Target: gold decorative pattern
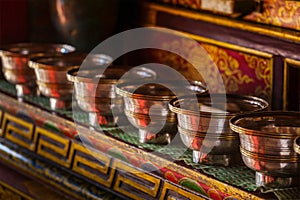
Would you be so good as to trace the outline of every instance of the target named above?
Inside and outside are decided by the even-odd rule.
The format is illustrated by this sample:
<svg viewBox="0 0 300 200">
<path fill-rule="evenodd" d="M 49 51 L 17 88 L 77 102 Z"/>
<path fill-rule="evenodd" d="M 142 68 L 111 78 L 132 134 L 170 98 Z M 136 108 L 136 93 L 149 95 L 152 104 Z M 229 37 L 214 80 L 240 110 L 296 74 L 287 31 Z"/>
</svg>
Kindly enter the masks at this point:
<svg viewBox="0 0 300 200">
<path fill-rule="evenodd" d="M 132 191 L 136 190 L 150 196 L 154 198 L 157 197 L 161 181 L 160 179 L 153 176 L 144 172 L 138 170 L 125 164 L 121 161 L 115 160 L 113 165 L 112 168 L 117 170 L 113 189 L 118 192 L 127 196 L 133 199 L 144 199 L 144 198 L 138 195 L 133 193 Z M 126 185 L 133 189 L 131 191 L 127 189 L 123 188 L 124 184 L 126 187 Z M 142 182 L 137 182 L 137 180 L 139 180 Z M 123 175 L 126 174 L 126 176 Z"/>
<path fill-rule="evenodd" d="M 162 200 L 169 199 L 167 200 L 180 199 L 185 199 L 196 200 L 200 200 L 207 199 L 200 196 L 178 187 L 166 181 L 163 187 L 162 192 L 159 199 Z M 171 190 L 176 195 L 169 194 Z"/>
<path fill-rule="evenodd" d="M 69 139 L 67 138 L 51 132 L 45 129 L 38 127 L 37 126 L 35 133 L 36 134 L 38 138 L 37 153 L 38 154 L 55 162 L 61 165 L 66 167 L 70 167 L 71 161 L 71 157 L 69 156 L 69 152 L 71 143 Z"/>
<path fill-rule="evenodd" d="M 269 61 L 265 59 L 267 58 L 257 57 L 259 56 L 247 55 L 245 54 L 244 56 L 246 61 L 247 61 L 249 68 L 255 70 L 256 78 L 261 81 L 263 82 L 265 87 L 263 88 L 260 86 L 257 87 L 255 93 L 253 94 L 261 97 L 264 97 L 269 100 L 271 100 L 272 84 L 272 65 L 273 65 L 272 61 Z"/>
<path fill-rule="evenodd" d="M 184 55 L 190 60 L 194 59 L 190 55 L 201 55 L 201 60 L 198 66 L 193 66 L 178 55 L 163 51 L 157 51 L 153 53 L 154 58 L 163 63 L 174 68 L 175 69 L 188 79 L 193 80 L 199 80 L 208 83 L 210 92 L 220 92 L 222 88 L 219 86 L 224 84 L 227 93 L 242 93 L 248 95 L 254 95 L 266 98 L 267 100 L 271 100 L 272 94 L 271 86 L 272 84 L 272 57 L 262 52 L 252 51 L 245 49 L 240 49 L 236 46 L 230 45 L 226 45 L 226 43 L 219 43 L 223 46 L 214 45 L 211 41 L 204 38 L 197 37 L 200 46 L 203 50 L 203 52 L 193 52 L 195 51 L 199 51 L 199 46 L 196 47 L 194 42 L 185 39 L 169 40 L 165 41 L 162 39 L 156 39 L 161 42 L 161 44 L 163 49 L 167 49 L 172 52 L 183 46 L 189 50 L 187 55 Z M 218 80 L 218 74 L 221 74 L 223 80 Z M 240 89 L 245 86 L 249 89 L 246 90 Z M 257 79 L 261 82 L 256 83 Z"/>
<path fill-rule="evenodd" d="M 72 171 L 76 172 L 82 175 L 107 187 L 111 187 L 115 171 L 112 169 L 110 169 L 111 159 L 102 153 L 95 150 L 90 150 L 80 144 L 76 143 L 72 143 L 71 153 L 71 157 L 73 157 Z"/>
<path fill-rule="evenodd" d="M 17 144 L 30 150 L 34 150 L 35 148 L 36 139 L 34 135 L 34 125 L 31 123 L 7 113 L 5 113 L 4 116 L 2 126 L 2 130 L 5 138 Z"/>
<path fill-rule="evenodd" d="M 154 57 L 161 62 L 161 61 L 168 66 L 172 67 L 182 74 L 184 76 L 189 80 L 194 80 L 203 81 L 203 75 L 199 73 L 202 73 L 206 72 L 205 68 L 210 66 L 210 60 L 207 56 L 205 58 L 206 53 L 204 49 L 203 52 L 194 52 L 202 48 L 199 46 L 196 47 L 194 42 L 183 38 L 179 40 L 166 41 L 162 42 L 162 49 L 168 49 L 169 52 L 161 51 L 158 51 L 154 52 Z M 189 49 L 189 54 L 185 55 L 188 59 L 188 60 L 192 60 L 191 56 L 189 55 L 201 55 L 205 54 L 204 56 L 203 56 L 199 56 L 201 60 L 199 65 L 198 66 L 194 66 L 186 60 L 178 55 L 176 54 L 171 54 L 170 52 L 178 52 L 181 50 L 177 50 L 182 47 L 183 44 L 186 49 Z"/>
<path fill-rule="evenodd" d="M 264 87 L 257 85 L 254 94 L 255 95 L 262 97 L 269 101 L 269 103 L 271 103 L 272 95 L 272 86 L 273 70 L 272 72 L 273 64 L 273 58 L 272 54 L 270 54 L 252 49 L 247 48 L 223 42 L 192 34 L 186 33 L 181 33 L 187 36 L 200 42 L 202 46 L 207 45 L 211 45 L 216 47 L 234 51 L 239 54 L 241 54 L 237 57 L 240 57 L 246 60 L 246 61 L 251 63 L 250 64 L 246 63 L 251 70 L 256 69 L 255 64 L 259 65 L 256 71 L 256 75 L 262 75 L 262 77 L 266 77 L 267 73 L 268 74 L 267 78 L 262 80 L 261 78 L 261 81 L 265 82 Z M 247 61 L 246 59 L 247 56 L 250 57 Z M 212 54 L 210 56 L 214 57 Z M 251 62 L 252 61 L 256 61 L 255 62 Z M 257 78 L 256 76 L 255 79 Z"/>
<path fill-rule="evenodd" d="M 0 182 L 0 199 L 3 200 L 33 200 L 32 198 L 20 191 L 16 189 L 1 181 Z"/>
<path fill-rule="evenodd" d="M 214 62 L 218 67 L 223 78 L 224 84 L 226 88 L 226 92 L 231 93 L 235 93 L 239 91 L 240 89 L 240 85 L 246 84 L 255 82 L 254 81 L 254 79 L 250 77 L 246 74 L 241 71 L 241 67 L 239 61 L 233 57 L 229 55 L 228 54 L 224 49 L 218 48 L 220 47 L 204 44 L 201 45 L 205 48 L 212 58 Z M 219 92 L 217 88 L 217 91 L 213 91 L 215 92 Z M 213 71 L 212 75 L 212 77 L 214 73 Z"/>
<path fill-rule="evenodd" d="M 271 25 L 300 30 L 300 2 L 298 1 L 275 0 L 274 0 L 265 0 L 263 4 L 263 13 L 255 12 L 252 13 L 244 17 L 244 19 L 254 21 L 265 24 L 269 24 Z"/>
</svg>

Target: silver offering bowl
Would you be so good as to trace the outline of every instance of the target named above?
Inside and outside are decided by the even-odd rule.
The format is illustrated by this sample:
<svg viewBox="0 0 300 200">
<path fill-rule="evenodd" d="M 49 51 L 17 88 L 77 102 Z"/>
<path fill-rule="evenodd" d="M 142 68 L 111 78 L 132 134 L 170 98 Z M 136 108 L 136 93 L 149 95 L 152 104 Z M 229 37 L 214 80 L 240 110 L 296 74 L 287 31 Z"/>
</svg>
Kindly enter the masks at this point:
<svg viewBox="0 0 300 200">
<path fill-rule="evenodd" d="M 124 104 L 125 114 L 133 126 L 137 127 L 139 130 L 139 141 L 142 143 L 168 144 L 177 133 L 176 115 L 170 111 L 168 107 L 169 101 L 178 95 L 180 95 L 188 90 L 194 93 L 203 93 L 207 91 L 205 86 L 203 83 L 195 81 L 186 85 L 180 81 L 168 81 L 161 83 L 149 83 L 143 84 L 143 82 L 129 82 L 118 84 L 116 90 L 119 95 L 123 96 Z M 177 91 L 176 96 L 173 92 Z M 168 89 L 173 86 L 172 90 Z"/>
<path fill-rule="evenodd" d="M 230 126 L 232 130 L 239 134 L 241 143 L 241 152 L 244 163 L 250 168 L 256 171 L 256 184 L 260 186 L 283 187 L 298 185 L 300 184 L 299 178 L 300 176 L 300 156 L 294 151 L 295 143 L 295 139 L 300 133 L 300 112 L 262 111 L 264 112 L 250 113 L 244 114 L 233 117 L 230 121 Z"/>
<path fill-rule="evenodd" d="M 190 96 L 183 97 L 179 99 L 174 99 L 170 101 L 169 106 L 170 110 L 177 115 L 178 125 L 181 131 L 179 131 L 183 140 L 187 147 L 191 148 L 193 151 L 193 161 L 197 163 L 214 164 L 220 164 L 226 166 L 237 162 L 240 158 L 239 151 L 239 135 L 231 130 L 229 126 L 229 120 L 234 116 L 241 113 L 258 111 L 263 110 L 268 108 L 268 103 L 264 100 L 256 97 L 231 94 L 203 94 L 201 95 L 197 95 L 196 103 L 194 97 Z M 209 147 L 201 145 L 203 141 L 212 146 Z M 195 145 L 200 145 L 196 149 L 191 142 L 195 142 Z M 232 144 L 231 148 L 225 147 L 230 143 Z M 212 143 L 214 139 L 216 143 Z"/>
<path fill-rule="evenodd" d="M 111 65 L 107 69 L 101 68 L 97 69 L 71 70 L 69 71 L 67 76 L 70 81 L 74 82 L 75 93 L 75 97 L 78 104 L 81 109 L 89 113 L 89 122 L 92 127 L 103 126 L 116 126 L 118 122 L 122 119 L 126 118 L 122 116 L 123 112 L 123 99 L 118 96 L 115 91 L 115 84 L 121 82 L 128 81 L 128 79 L 156 79 L 156 74 L 153 70 L 146 68 L 142 67 L 134 68 L 130 66 L 117 66 Z"/>
<path fill-rule="evenodd" d="M 73 83 L 67 80 L 67 72 L 72 69 L 79 68 L 86 56 L 86 54 L 65 54 L 67 55 L 45 56 L 39 56 L 31 58 L 28 63 L 30 68 L 34 69 L 36 75 L 37 81 L 36 80 L 40 93 L 49 98 L 50 102 L 50 106 L 52 110 L 61 109 L 66 109 L 70 107 L 72 98 L 73 87 Z"/>
<path fill-rule="evenodd" d="M 55 44 L 33 43 L 18 43 L 2 46 L 0 50 L 0 54 L 2 59 L 2 70 L 5 78 L 9 82 L 15 85 L 17 92 L 17 96 L 21 97 L 25 95 L 36 94 L 37 90 L 36 89 L 36 77 L 35 73 L 33 69 L 29 68 L 28 63 L 31 58 L 36 56 L 49 55 L 58 55 L 70 53 L 75 51 L 75 48 L 72 46 L 64 44 Z"/>
</svg>

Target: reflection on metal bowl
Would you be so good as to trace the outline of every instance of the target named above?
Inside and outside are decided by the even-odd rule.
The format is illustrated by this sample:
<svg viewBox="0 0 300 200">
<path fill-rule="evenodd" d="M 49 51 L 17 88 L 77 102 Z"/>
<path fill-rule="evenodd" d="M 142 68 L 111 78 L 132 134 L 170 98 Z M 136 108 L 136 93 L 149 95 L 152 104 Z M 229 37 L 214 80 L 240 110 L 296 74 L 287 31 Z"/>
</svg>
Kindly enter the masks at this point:
<svg viewBox="0 0 300 200">
<path fill-rule="evenodd" d="M 229 124 L 229 119 L 238 114 L 246 112 L 252 112 L 267 109 L 268 103 L 260 98 L 249 96 L 230 94 L 204 94 L 195 96 L 186 96 L 181 98 L 170 100 L 169 107 L 172 112 L 176 113 L 181 137 L 187 147 L 193 149 L 193 161 L 198 163 L 213 164 L 220 164 L 226 166 L 234 164 L 240 160 L 240 155 L 238 155 L 239 149 L 239 138 L 238 134 L 231 131 Z M 209 144 L 211 146 L 203 146 L 202 142 Z M 195 148 L 193 145 L 198 145 L 199 148 Z"/>
<path fill-rule="evenodd" d="M 300 157 L 298 156 L 285 155 L 281 156 L 267 155 L 254 153 L 241 148 L 241 152 L 243 161 L 249 168 L 256 171 L 256 183 L 258 186 L 279 187 L 287 187 L 296 186 L 300 185 Z"/>
<path fill-rule="evenodd" d="M 12 69 L 4 69 L 3 72 L 5 78 L 8 82 L 13 83 L 19 85 L 27 85 L 28 82 L 33 84 L 35 85 L 35 82 L 32 82 L 32 76 L 35 76 L 33 71 L 29 69 L 30 70 L 20 70 L 20 71 Z"/>
<path fill-rule="evenodd" d="M 298 154 L 300 154 L 300 136 L 299 136 L 295 138 L 293 147 L 295 152 Z"/>
<path fill-rule="evenodd" d="M 265 112 L 250 113 L 236 116 L 230 120 L 230 125 L 231 129 L 239 134 L 241 142 L 241 151 L 245 164 L 250 168 L 256 171 L 256 183 L 259 185 L 263 185 L 281 187 L 285 187 L 295 185 L 296 180 L 299 180 L 300 160 L 300 156 L 296 154 L 294 150 L 295 144 L 295 139 L 300 133 L 300 112 L 263 111 Z M 300 185 L 300 181 L 298 181 L 298 185 Z"/>
<path fill-rule="evenodd" d="M 158 83 L 146 83 L 137 81 L 118 84 L 116 90 L 119 95 L 123 96 L 125 113 L 131 123 L 139 129 L 139 140 L 143 143 L 150 143 L 165 144 L 170 142 L 177 133 L 176 115 L 170 111 L 168 107 L 169 101 L 177 96 L 181 96 L 188 93 L 194 93 L 198 94 L 207 92 L 204 84 L 200 82 L 169 81 Z"/>
<path fill-rule="evenodd" d="M 68 83 L 68 84 L 50 83 L 48 83 L 37 81 L 37 84 L 41 93 L 42 94 L 47 97 L 60 99 L 59 98 L 71 99 L 73 97 L 69 94 L 72 94 L 73 90 L 73 85 Z"/>
<path fill-rule="evenodd" d="M 119 82 L 125 82 L 132 79 L 135 80 L 145 80 L 143 79 L 154 80 L 156 77 L 156 73 L 152 70 L 144 67 L 120 66 L 111 65 L 107 68 L 100 68 L 84 69 L 80 70 L 76 69 L 69 71 L 67 76 L 70 81 L 74 82 L 75 92 L 75 97 L 77 102 L 81 109 L 89 113 L 90 117 L 90 125 L 94 127 L 101 126 L 116 126 L 120 121 L 121 118 L 124 124 L 124 118 L 123 109 L 123 99 L 118 96 L 115 91 L 115 85 Z M 126 119 L 126 123 L 128 122 Z"/>
<path fill-rule="evenodd" d="M 73 89 L 73 85 L 71 84 L 66 84 L 46 83 L 37 81 L 37 83 L 40 93 L 47 97 L 49 97 L 50 104 L 50 108 L 53 110 L 60 109 L 67 109 L 71 107 L 72 96 L 69 94 L 72 94 Z"/>
<path fill-rule="evenodd" d="M 100 126 L 98 125 L 105 127 L 113 127 L 120 123 L 121 122 L 125 124 L 125 123 L 129 123 L 128 122 L 124 114 L 122 113 L 111 113 L 89 112 L 88 115 L 89 119 L 89 123 L 92 129 L 93 128 L 97 128 Z M 126 122 L 123 121 L 125 120 Z"/>
<path fill-rule="evenodd" d="M 79 107 L 83 110 L 87 112 L 92 112 L 110 114 L 123 112 L 123 106 L 122 104 L 123 102 L 121 98 L 116 98 L 112 100 L 111 98 L 100 98 L 94 97 L 96 98 L 90 97 L 86 97 L 76 96 L 77 103 Z"/>
<path fill-rule="evenodd" d="M 178 125 L 178 130 L 180 134 L 180 137 L 183 143 L 189 148 L 193 150 L 193 162 L 227 166 L 233 163 L 237 163 L 242 159 L 239 155 L 239 145 L 240 145 L 238 136 L 234 134 L 220 134 L 222 135 L 211 133 L 196 132 L 189 130 L 185 129 L 179 126 Z"/>
<path fill-rule="evenodd" d="M 154 115 L 149 116 L 149 115 L 133 113 L 125 109 L 125 114 L 129 121 L 132 125 L 139 129 L 139 142 L 144 143 L 165 144 L 166 144 L 170 143 L 173 137 L 174 133 L 177 133 L 176 118 L 174 117 L 152 116 Z"/>
<path fill-rule="evenodd" d="M 209 149 L 210 150 L 210 154 L 222 154 L 226 151 L 229 155 L 231 153 L 235 153 L 240 150 L 239 149 L 240 143 L 239 145 L 239 140 L 238 135 L 232 134 L 224 134 L 218 135 L 220 134 L 197 132 L 191 131 L 178 126 L 178 130 L 180 134 L 182 140 L 184 144 L 188 147 L 193 150 L 200 151 L 201 148 L 205 153 L 205 149 Z M 212 145 L 214 147 L 211 149 Z"/>
<path fill-rule="evenodd" d="M 56 104 L 57 101 L 67 101 L 65 105 L 69 105 L 72 97 L 73 88 L 73 84 L 67 80 L 67 71 L 72 69 L 79 68 L 86 56 L 86 54 L 79 54 L 71 53 L 73 54 L 60 55 L 40 56 L 36 56 L 31 58 L 28 63 L 30 68 L 34 69 L 35 75 L 36 73 L 38 87 L 41 93 L 45 96 L 50 97 L 50 104 L 52 110 L 59 109 L 63 109 L 63 107 L 56 107 L 56 105 L 60 106 L 64 104 Z M 51 100 L 51 98 L 56 98 L 56 101 Z M 55 102 L 53 105 L 51 102 Z"/>
<path fill-rule="evenodd" d="M 22 96 L 36 93 L 36 89 L 32 90 L 18 90 L 18 88 L 26 88 L 29 84 L 31 89 L 35 83 L 36 77 L 34 71 L 28 67 L 29 59 L 35 56 L 48 55 L 58 55 L 70 53 L 75 51 L 75 48 L 69 45 L 63 44 L 55 44 L 33 43 L 18 43 L 14 44 L 6 45 L 1 47 L 0 53 L 2 60 L 2 70 L 5 78 L 11 83 L 16 85 L 17 92 L 17 96 L 21 97 Z"/>
</svg>

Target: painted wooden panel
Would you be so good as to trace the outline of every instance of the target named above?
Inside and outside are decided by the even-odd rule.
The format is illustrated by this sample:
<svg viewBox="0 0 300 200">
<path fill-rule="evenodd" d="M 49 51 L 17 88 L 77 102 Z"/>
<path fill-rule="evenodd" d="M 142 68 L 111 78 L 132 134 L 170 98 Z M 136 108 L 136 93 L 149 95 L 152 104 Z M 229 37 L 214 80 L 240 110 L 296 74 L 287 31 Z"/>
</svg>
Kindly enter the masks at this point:
<svg viewBox="0 0 300 200">
<path fill-rule="evenodd" d="M 236 16 L 243 13 L 248 13 L 254 10 L 254 1 L 252 0 L 158 0 L 161 2 L 174 5 L 177 5 L 198 10 L 203 10 L 221 14 L 226 15 L 232 15 Z"/>
<path fill-rule="evenodd" d="M 36 139 L 34 131 L 34 126 L 35 125 L 30 122 L 24 120 L 12 115 L 5 113 L 2 125 L 3 134 L 5 138 L 17 144 L 30 150 L 34 150 L 35 148 L 35 143 Z"/>
<path fill-rule="evenodd" d="M 221 84 L 224 84 L 226 92 L 235 94 L 252 95 L 267 99 L 271 104 L 272 96 L 272 77 L 273 59 L 271 55 L 261 52 L 248 49 L 243 49 L 238 46 L 230 45 L 226 43 L 220 43 L 216 45 L 211 41 L 205 38 L 195 36 L 195 39 L 210 58 L 204 58 L 203 56 L 202 63 L 203 67 L 201 69 L 197 69 L 197 67 L 193 66 L 186 60 L 175 54 L 165 51 L 155 50 L 146 56 L 151 55 L 153 60 L 158 63 L 162 63 L 175 69 L 190 80 L 201 80 L 210 86 L 210 92 L 221 92 L 222 90 Z M 156 39 L 163 49 L 173 49 L 180 48 L 180 46 L 188 46 L 191 52 L 199 48 L 192 42 L 188 42 L 184 39 L 180 40 L 169 38 L 156 38 Z M 217 73 L 222 74 L 223 82 L 216 81 Z M 205 73 L 205 81 L 204 81 L 200 71 L 207 66 Z M 209 61 L 212 61 L 217 68 L 210 67 Z"/>
<path fill-rule="evenodd" d="M 69 155 L 70 148 L 71 144 L 70 139 L 62 135 L 59 135 L 51 132 L 45 129 L 38 127 L 37 126 L 35 133 L 37 135 L 38 139 L 37 150 L 37 154 L 38 154 L 46 158 L 63 166 L 68 167 L 71 165 L 71 158 Z"/>
<path fill-rule="evenodd" d="M 287 0 L 263 0 L 259 1 L 259 5 L 255 6 L 255 11 L 253 8 L 252 12 L 244 16 L 242 19 L 246 21 L 251 21 L 263 24 L 265 24 L 298 30 L 300 30 L 300 2 L 295 0 L 285 1 Z M 203 4 L 201 0 L 157 0 L 160 2 L 181 7 L 197 10 L 206 10 L 214 12 L 218 11 L 219 13 L 228 14 L 231 9 L 231 13 L 234 13 L 230 6 L 233 2 L 238 3 L 242 3 L 248 8 L 247 12 L 249 12 L 249 8 L 250 4 L 246 5 L 247 2 L 235 1 L 225 1 L 228 3 L 222 3 L 217 1 L 210 1 L 210 6 L 215 2 L 216 6 L 218 2 L 218 6 L 212 7 L 207 7 L 210 9 L 205 9 L 201 3 Z M 244 7 L 244 12 L 246 11 Z"/>
<path fill-rule="evenodd" d="M 111 158 L 102 153 L 101 152 L 89 149 L 81 144 L 75 143 L 73 143 L 72 146 L 71 151 L 70 153 L 73 158 L 72 171 L 76 172 L 86 177 L 107 187 L 111 187 L 115 171 L 110 168 L 111 162 Z"/>
</svg>

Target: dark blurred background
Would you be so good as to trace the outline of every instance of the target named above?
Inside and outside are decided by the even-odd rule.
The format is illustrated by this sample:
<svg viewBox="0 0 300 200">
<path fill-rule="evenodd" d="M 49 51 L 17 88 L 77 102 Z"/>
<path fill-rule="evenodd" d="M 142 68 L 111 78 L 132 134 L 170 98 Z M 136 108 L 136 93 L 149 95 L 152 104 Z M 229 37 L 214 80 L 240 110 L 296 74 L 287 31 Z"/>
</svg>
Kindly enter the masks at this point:
<svg viewBox="0 0 300 200">
<path fill-rule="evenodd" d="M 80 37 L 84 36 L 89 43 L 98 43 L 117 32 L 134 27 L 132 23 L 138 14 L 139 11 L 138 6 L 140 1 L 134 0 L 121 1 L 117 0 L 113 3 L 107 0 L 33 0 L 0 0 L 0 45 L 9 43 L 24 42 L 51 42 L 78 43 L 78 39 L 82 41 Z M 60 9 L 67 17 L 68 27 L 58 27 L 57 20 L 57 16 L 53 16 L 53 9 Z M 107 34 L 95 35 L 99 32 L 108 27 L 108 23 L 114 23 L 106 33 Z M 90 44 L 78 49 L 85 51 L 90 50 L 94 44 Z M 61 29 L 69 29 L 72 24 L 72 31 L 68 30 L 70 35 L 70 36 L 62 34 L 63 30 Z M 89 29 L 86 24 L 90 24 L 89 23 L 97 26 Z M 72 38 L 78 32 L 79 38 Z M 84 31 L 87 32 L 80 35 L 80 31 Z M 73 18 L 77 20 L 75 25 Z M 109 8 L 110 5 L 116 8 Z M 93 10 L 90 12 L 87 10 Z M 76 46 L 78 44 L 72 44 Z"/>
</svg>

